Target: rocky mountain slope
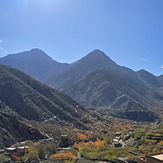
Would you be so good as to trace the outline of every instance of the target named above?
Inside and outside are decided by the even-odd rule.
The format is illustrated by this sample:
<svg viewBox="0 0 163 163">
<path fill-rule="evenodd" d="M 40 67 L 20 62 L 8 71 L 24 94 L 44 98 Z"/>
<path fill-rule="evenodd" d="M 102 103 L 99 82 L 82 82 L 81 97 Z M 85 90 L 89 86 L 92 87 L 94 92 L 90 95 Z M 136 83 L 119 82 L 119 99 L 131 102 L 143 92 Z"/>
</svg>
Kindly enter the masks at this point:
<svg viewBox="0 0 163 163">
<path fill-rule="evenodd" d="M 121 103 L 125 102 L 124 99 L 133 99 L 133 101 L 139 102 L 143 105 L 148 105 L 150 100 L 154 99 L 157 103 L 163 99 L 162 95 L 158 88 L 163 87 L 163 82 L 157 77 L 144 70 L 139 70 L 141 71 L 136 72 L 130 69 L 118 65 L 113 61 L 105 54 L 99 50 L 95 50 L 87 55 L 87 56 L 76 62 L 72 67 L 65 71 L 59 74 L 49 81 L 47 81 L 47 84 L 66 93 L 73 98 L 83 104 L 89 105 L 102 106 L 111 105 L 119 107 Z"/>
<path fill-rule="evenodd" d="M 59 92 L 33 79 L 27 75 L 15 69 L 5 66 L 0 65 L 0 100 L 7 106 L 13 110 L 19 115 L 29 120 L 32 120 L 43 121 L 47 119 L 51 118 L 55 116 L 57 120 L 62 121 L 73 123 L 77 126 L 83 126 L 82 122 L 80 120 L 84 115 L 84 111 L 83 113 L 84 108 L 80 106 L 79 105 L 79 104 L 67 96 L 62 94 Z"/>
<path fill-rule="evenodd" d="M 30 140 L 36 141 L 37 140 L 44 139 L 47 138 L 43 135 L 37 130 L 31 127 L 24 123 L 18 118 L 15 116 L 8 114 L 4 113 L 0 111 L 0 140 L 1 148 L 9 147 L 11 145 L 21 141 Z"/>
<path fill-rule="evenodd" d="M 102 51 L 96 50 L 94 51 L 81 59 L 77 61 L 67 70 L 62 73 L 61 73 L 56 76 L 52 77 L 46 81 L 47 84 L 55 88 L 60 90 L 64 90 L 64 89 L 69 87 L 74 83 L 79 80 L 83 77 L 96 70 L 105 68 L 106 67 L 109 65 L 110 65 L 110 67 L 114 68 L 116 67 L 116 63 L 115 63 L 107 56 Z"/>
<path fill-rule="evenodd" d="M 144 70 L 136 72 L 128 68 L 124 67 L 118 65 L 113 61 L 105 54 L 99 50 L 95 50 L 80 60 L 75 63 L 72 67 L 47 81 L 47 84 L 67 94 L 78 102 L 87 106 L 103 107 L 107 107 L 109 109 L 113 109 L 119 114 L 123 112 L 124 117 L 130 118 L 136 120 L 141 120 L 141 115 L 147 115 L 147 111 L 149 113 L 146 119 L 150 120 L 154 120 L 156 116 L 151 112 L 153 108 L 162 107 L 163 93 L 162 89 L 163 83 L 161 77 L 157 77 Z M 136 109 L 139 113 L 135 113 Z M 129 114 L 133 112 L 133 115 Z M 144 111 L 143 113 L 139 111 Z"/>
<path fill-rule="evenodd" d="M 49 77 L 65 70 L 69 65 L 70 64 L 60 63 L 54 60 L 46 54 L 46 53 L 39 49 L 31 49 L 33 50 L 23 52 L 16 54 L 11 54 L 6 56 L 2 58 L 0 58 L 0 64 L 8 65 L 9 66 L 20 70 L 37 79 L 41 81 L 44 81 Z"/>
</svg>

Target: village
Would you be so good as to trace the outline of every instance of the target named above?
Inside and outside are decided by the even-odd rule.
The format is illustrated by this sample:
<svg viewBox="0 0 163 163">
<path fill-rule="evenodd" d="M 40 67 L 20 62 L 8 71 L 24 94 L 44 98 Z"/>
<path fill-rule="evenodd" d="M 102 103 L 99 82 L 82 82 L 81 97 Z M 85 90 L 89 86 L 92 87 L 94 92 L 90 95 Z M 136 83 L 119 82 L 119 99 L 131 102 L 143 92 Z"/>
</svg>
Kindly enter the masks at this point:
<svg viewBox="0 0 163 163">
<path fill-rule="evenodd" d="M 120 122 L 107 126 L 103 126 L 103 128 L 99 128 L 99 125 L 93 124 L 95 130 L 87 130 L 87 131 L 75 128 L 72 126 L 54 128 L 54 126 L 46 123 L 43 124 L 39 130 L 46 131 L 46 139 L 42 139 L 37 142 L 28 141 L 18 142 L 10 147 L 0 149 L 0 161 L 5 163 L 5 161 L 12 161 L 27 162 L 31 161 L 40 162 L 60 161 L 64 161 L 68 160 L 71 162 L 83 162 L 87 161 L 100 162 L 123 163 L 148 163 L 149 157 L 152 155 L 161 155 L 163 152 L 163 129 L 161 125 L 151 129 L 151 125 L 145 126 L 143 123 L 143 127 L 135 122 L 131 123 L 120 123 Z"/>
</svg>

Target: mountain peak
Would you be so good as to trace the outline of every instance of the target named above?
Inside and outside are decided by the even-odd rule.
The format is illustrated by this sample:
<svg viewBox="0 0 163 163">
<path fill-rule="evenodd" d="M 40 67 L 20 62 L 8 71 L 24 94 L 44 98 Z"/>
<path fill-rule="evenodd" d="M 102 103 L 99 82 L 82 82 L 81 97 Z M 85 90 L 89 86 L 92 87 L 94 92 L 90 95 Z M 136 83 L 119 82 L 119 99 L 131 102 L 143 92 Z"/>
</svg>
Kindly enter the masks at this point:
<svg viewBox="0 0 163 163">
<path fill-rule="evenodd" d="M 91 52 L 103 53 L 105 53 L 99 49 L 96 49 Z"/>
<path fill-rule="evenodd" d="M 155 76 L 153 74 L 143 69 L 139 69 L 141 70 L 137 71 L 138 74 L 142 76 L 147 76 L 145 77 L 150 76 Z"/>
<path fill-rule="evenodd" d="M 0 58 L 0 64 L 8 65 L 9 66 L 20 70 L 37 79 L 43 81 L 48 77 L 54 74 L 56 74 L 58 73 L 67 67 L 67 64 L 63 64 L 58 62 L 54 60 L 42 50 L 37 48 L 35 48 L 28 51 L 21 52 L 16 54 L 11 54 L 6 56 L 2 58 Z"/>
<path fill-rule="evenodd" d="M 102 57 L 106 57 L 109 58 L 104 52 L 98 49 L 96 49 L 94 50 L 87 55 L 88 56 Z"/>
<path fill-rule="evenodd" d="M 34 48 L 29 51 L 34 52 L 40 51 L 38 52 L 44 52 L 40 49 L 38 48 Z"/>
<path fill-rule="evenodd" d="M 47 56 L 50 58 L 52 58 L 48 55 L 42 50 L 38 48 L 34 48 L 29 51 L 26 52 L 33 54 L 38 54 L 42 55 Z"/>
<path fill-rule="evenodd" d="M 40 59 L 47 59 L 52 60 L 52 58 L 45 53 L 45 52 L 38 48 L 33 48 L 33 49 L 26 51 L 21 52 L 14 54 L 10 54 L 1 58 L 4 59 L 2 58 L 6 59 L 10 59 L 14 60 L 13 59 L 19 60 L 23 60 L 25 59 L 26 61 L 28 57 L 28 60 L 31 59 L 35 58 Z"/>
<path fill-rule="evenodd" d="M 86 63 L 84 62 L 91 64 L 89 63 L 100 64 L 106 64 L 110 63 L 108 64 L 113 65 L 117 64 L 113 61 L 112 61 L 110 57 L 108 56 L 102 51 L 98 49 L 96 49 L 94 50 L 86 55 L 86 56 L 79 60 L 79 62 L 83 62 Z"/>
<path fill-rule="evenodd" d="M 51 60 L 53 59 L 45 53 L 45 52 L 38 48 L 34 48 L 29 51 L 27 51 L 28 53 L 28 55 L 32 55 L 45 57 L 50 59 Z"/>
<path fill-rule="evenodd" d="M 149 84 L 153 86 L 160 87 L 162 85 L 156 76 L 155 76 L 151 73 L 145 70 L 141 69 L 142 70 L 137 71 L 137 74 L 139 78 L 140 79 L 144 82 Z"/>
</svg>

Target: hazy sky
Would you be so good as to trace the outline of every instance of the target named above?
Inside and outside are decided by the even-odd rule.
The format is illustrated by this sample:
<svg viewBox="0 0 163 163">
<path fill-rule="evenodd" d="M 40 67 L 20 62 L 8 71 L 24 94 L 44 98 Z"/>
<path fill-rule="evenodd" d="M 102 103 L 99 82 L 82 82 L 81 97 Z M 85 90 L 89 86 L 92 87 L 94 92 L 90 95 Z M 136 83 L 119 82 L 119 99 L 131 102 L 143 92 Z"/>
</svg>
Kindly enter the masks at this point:
<svg viewBox="0 0 163 163">
<path fill-rule="evenodd" d="M 0 57 L 4 56 L 10 53 L 16 53 L 38 47 L 44 51 L 54 59 L 61 62 L 72 62 L 81 58 L 94 49 L 99 49 L 103 51 L 116 62 L 121 65 L 126 66 L 135 70 L 145 69 L 157 75 L 163 74 L 163 0 L 0 0 Z"/>
</svg>

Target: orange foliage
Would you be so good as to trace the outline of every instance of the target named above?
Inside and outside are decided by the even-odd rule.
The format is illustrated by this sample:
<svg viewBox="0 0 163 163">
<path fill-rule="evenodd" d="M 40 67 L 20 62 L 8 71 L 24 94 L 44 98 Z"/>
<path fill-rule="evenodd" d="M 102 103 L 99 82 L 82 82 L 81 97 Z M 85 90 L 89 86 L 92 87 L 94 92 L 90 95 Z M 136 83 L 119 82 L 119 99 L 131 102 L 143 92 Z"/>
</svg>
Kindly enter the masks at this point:
<svg viewBox="0 0 163 163">
<path fill-rule="evenodd" d="M 87 146 L 88 143 L 82 143 L 84 142 L 78 143 L 75 142 L 73 146 L 78 149 L 81 149 Z"/>
<path fill-rule="evenodd" d="M 120 125 L 114 124 L 113 127 L 115 129 L 122 129 L 122 125 Z M 124 126 L 123 127 L 124 129 Z"/>
<path fill-rule="evenodd" d="M 77 133 L 77 138 L 81 140 L 86 140 L 87 138 L 87 136 L 85 134 Z"/>
<path fill-rule="evenodd" d="M 102 140 L 96 140 L 98 141 L 94 142 L 95 146 L 99 149 L 103 148 L 105 144 L 106 143 Z"/>
<path fill-rule="evenodd" d="M 133 127 L 133 125 L 132 124 L 128 124 L 124 127 L 127 129 L 132 129 Z"/>
<path fill-rule="evenodd" d="M 13 153 L 10 157 L 12 161 L 21 161 L 21 160 L 17 153 Z"/>
<path fill-rule="evenodd" d="M 104 140 L 98 140 L 95 142 L 89 142 L 85 143 L 83 142 L 79 143 L 75 143 L 74 146 L 75 147 L 79 149 L 90 148 L 92 147 L 98 150 L 104 147 L 105 145 L 105 144 Z"/>
<path fill-rule="evenodd" d="M 58 160 L 75 160 L 78 158 L 76 156 L 71 153 L 57 153 L 59 154 L 54 154 L 50 156 L 51 159 Z"/>
</svg>

